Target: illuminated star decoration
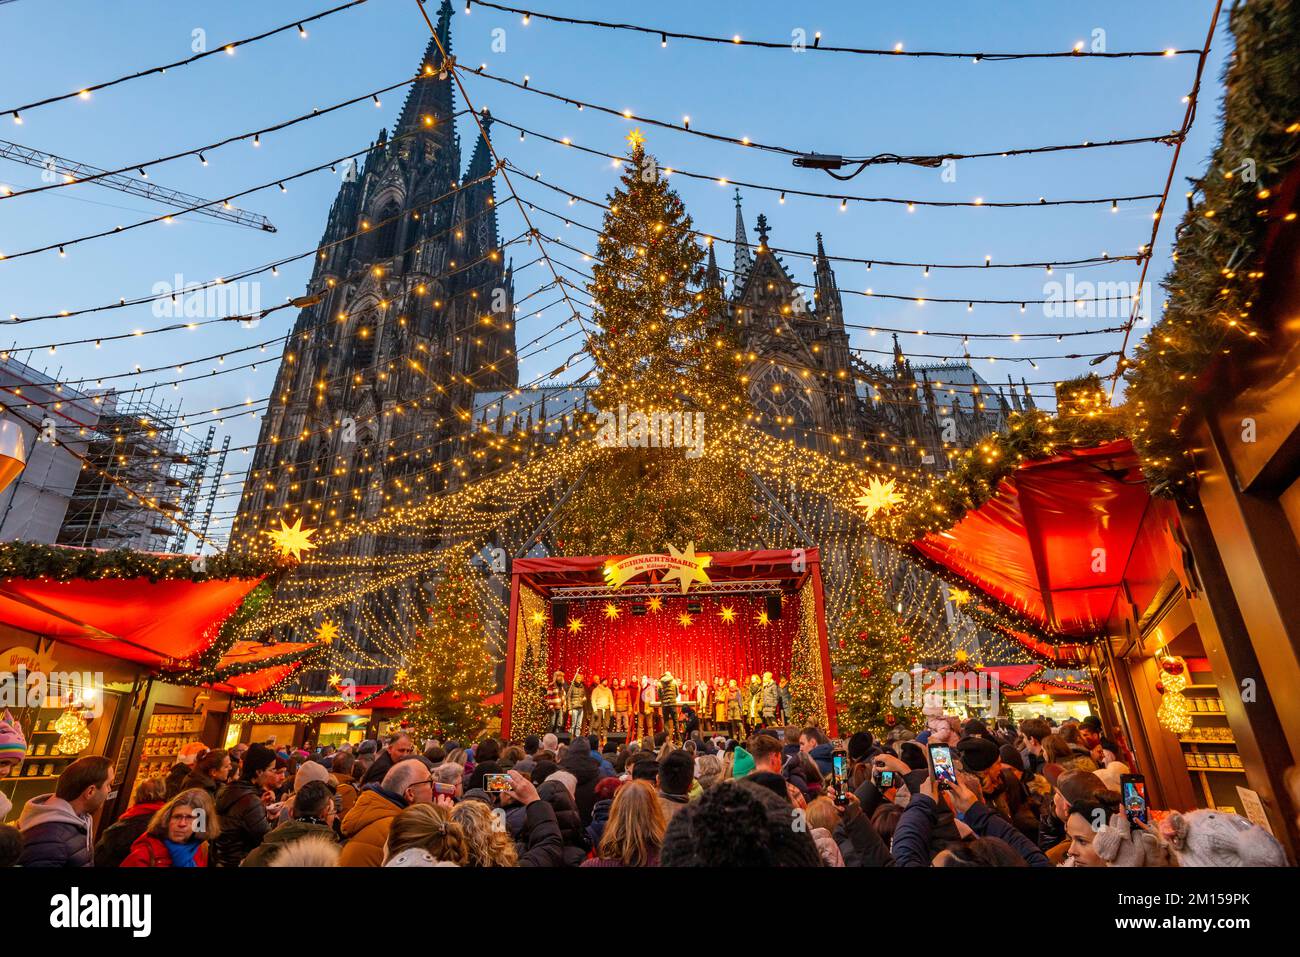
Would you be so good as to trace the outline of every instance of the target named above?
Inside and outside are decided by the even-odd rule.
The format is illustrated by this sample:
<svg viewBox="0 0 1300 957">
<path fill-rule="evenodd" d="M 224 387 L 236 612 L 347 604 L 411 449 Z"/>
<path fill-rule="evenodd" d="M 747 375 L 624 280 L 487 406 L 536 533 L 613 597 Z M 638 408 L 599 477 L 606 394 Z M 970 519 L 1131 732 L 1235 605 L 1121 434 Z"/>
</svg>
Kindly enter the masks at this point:
<svg viewBox="0 0 1300 957">
<path fill-rule="evenodd" d="M 641 146 L 646 140 L 639 127 L 633 129 L 626 137 L 627 141 L 632 149 L 635 150 Z"/>
<path fill-rule="evenodd" d="M 756 619 L 757 624 L 765 627 L 770 624 L 770 619 L 765 609 L 757 614 Z"/>
<path fill-rule="evenodd" d="M 958 662 L 963 663 L 967 661 L 969 657 L 969 653 L 964 649 L 958 649 L 956 652 L 955 657 Z"/>
<path fill-rule="evenodd" d="M 972 596 L 969 590 L 958 588 L 950 588 L 949 592 L 949 596 L 955 606 L 962 606 L 971 601 Z"/>
<path fill-rule="evenodd" d="M 896 491 L 894 479 L 882 480 L 877 476 L 873 476 L 870 480 L 868 486 L 863 490 L 863 494 L 856 499 L 855 504 L 865 509 L 867 518 L 871 519 L 879 511 L 886 511 L 904 500 L 903 496 Z"/>
<path fill-rule="evenodd" d="M 291 527 L 281 518 L 281 528 L 268 530 L 267 534 L 274 540 L 282 555 L 290 555 L 296 560 L 301 560 L 301 553 L 318 547 L 310 539 L 316 529 L 302 529 L 302 519 L 300 516 Z"/>
<path fill-rule="evenodd" d="M 330 620 L 324 620 L 318 627 L 315 634 L 317 640 L 327 645 L 332 643 L 339 636 L 340 632 L 339 626 L 334 622 Z"/>
<path fill-rule="evenodd" d="M 541 611 L 533 613 L 532 618 L 533 623 L 537 625 L 543 625 L 546 620 L 546 615 Z"/>
<path fill-rule="evenodd" d="M 707 584 L 710 580 L 704 570 L 711 562 L 712 556 L 706 555 L 698 557 L 695 554 L 693 541 L 686 546 L 685 551 L 679 552 L 672 544 L 668 545 L 669 557 L 673 563 L 665 573 L 662 580 L 664 584 L 674 579 L 680 582 L 682 594 L 686 594 L 692 582 L 697 581 Z"/>
<path fill-rule="evenodd" d="M 341 684 L 341 676 L 337 673 L 331 673 L 328 678 L 328 682 L 331 687 Z"/>
<path fill-rule="evenodd" d="M 605 616 L 607 620 L 616 620 L 619 615 L 619 608 L 613 603 L 606 603 L 604 610 Z"/>
<path fill-rule="evenodd" d="M 395 680 L 400 683 L 405 682 L 408 676 L 408 671 L 404 668 L 400 668 L 395 673 Z"/>
<path fill-rule="evenodd" d="M 651 612 L 659 612 L 662 608 L 662 599 L 657 595 L 651 597 L 648 602 L 648 610 Z"/>
<path fill-rule="evenodd" d="M 683 627 L 690 627 L 693 622 L 693 617 L 688 613 L 684 612 L 679 615 L 679 624 Z"/>
<path fill-rule="evenodd" d="M 583 623 L 581 619 L 576 617 L 570 619 L 567 626 L 571 633 L 576 634 L 580 631 L 583 626 Z"/>
<path fill-rule="evenodd" d="M 724 623 L 733 623 L 735 619 L 735 613 L 734 608 L 727 606 L 723 606 L 720 612 L 720 616 Z"/>
</svg>

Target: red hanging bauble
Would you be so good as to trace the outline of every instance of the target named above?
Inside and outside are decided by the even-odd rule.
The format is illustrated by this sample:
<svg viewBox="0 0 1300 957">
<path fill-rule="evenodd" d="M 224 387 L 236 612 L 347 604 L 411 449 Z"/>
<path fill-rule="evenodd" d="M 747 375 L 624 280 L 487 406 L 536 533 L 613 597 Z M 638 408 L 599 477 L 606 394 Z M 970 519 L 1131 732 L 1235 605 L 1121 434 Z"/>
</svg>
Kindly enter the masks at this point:
<svg viewBox="0 0 1300 957">
<path fill-rule="evenodd" d="M 891 727 L 896 724 L 897 720 L 896 716 L 892 713 L 887 713 L 884 717 L 885 723 Z"/>
<path fill-rule="evenodd" d="M 870 676 L 872 670 L 868 667 L 860 668 L 860 675 L 865 678 Z"/>
<path fill-rule="evenodd" d="M 1160 668 L 1169 675 L 1179 675 L 1183 673 L 1184 669 L 1184 663 L 1181 659 L 1175 658 L 1165 658 L 1160 661 Z"/>
<path fill-rule="evenodd" d="M 1154 686 L 1156 691 L 1162 695 L 1166 693 L 1166 687 L 1162 681 L 1157 681 Z"/>
</svg>

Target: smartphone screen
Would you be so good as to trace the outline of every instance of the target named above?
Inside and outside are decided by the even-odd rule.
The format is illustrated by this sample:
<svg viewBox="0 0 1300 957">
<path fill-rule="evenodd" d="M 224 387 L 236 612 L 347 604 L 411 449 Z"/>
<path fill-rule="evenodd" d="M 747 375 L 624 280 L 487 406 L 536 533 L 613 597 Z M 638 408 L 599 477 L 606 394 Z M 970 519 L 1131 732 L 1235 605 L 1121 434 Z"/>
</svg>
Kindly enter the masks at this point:
<svg viewBox="0 0 1300 957">
<path fill-rule="evenodd" d="M 1131 775 L 1121 775 L 1121 794 L 1125 813 L 1131 823 L 1137 822 L 1148 823 L 1148 812 L 1144 776 Z"/>
<path fill-rule="evenodd" d="M 834 754 L 832 758 L 832 772 L 834 780 L 837 785 L 843 782 L 846 776 L 846 755 L 842 754 Z"/>
<path fill-rule="evenodd" d="M 945 745 L 931 745 L 928 750 L 933 777 L 940 786 L 955 786 L 957 782 L 955 766 L 952 757 L 950 748 Z"/>
<path fill-rule="evenodd" d="M 507 792 L 512 790 L 512 784 L 507 774 L 499 774 L 489 773 L 484 776 L 484 788 L 489 794 Z"/>
<path fill-rule="evenodd" d="M 896 773 L 891 770 L 882 770 L 878 772 L 878 787 L 884 789 L 891 788 L 897 786 L 895 781 Z"/>
</svg>

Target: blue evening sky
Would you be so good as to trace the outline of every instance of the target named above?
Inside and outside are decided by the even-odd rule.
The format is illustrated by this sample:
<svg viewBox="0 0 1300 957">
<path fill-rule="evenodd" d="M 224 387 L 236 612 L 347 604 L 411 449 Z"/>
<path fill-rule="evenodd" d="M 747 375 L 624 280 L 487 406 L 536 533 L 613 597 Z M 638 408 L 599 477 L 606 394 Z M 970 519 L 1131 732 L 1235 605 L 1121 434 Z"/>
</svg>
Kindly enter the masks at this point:
<svg viewBox="0 0 1300 957">
<path fill-rule="evenodd" d="M 453 50 L 463 63 L 588 101 L 763 142 L 841 154 L 970 152 L 1164 134 L 1180 125 L 1196 57 L 1003 62 L 887 58 L 709 45 L 552 24 L 455 3 Z M 414 0 L 374 0 L 310 26 L 307 40 L 292 32 L 180 69 L 25 113 L 22 126 L 0 115 L 0 138 L 102 167 L 140 162 L 252 130 L 410 77 L 429 38 Z M 1213 0 L 1073 3 L 668 2 L 652 4 L 582 0 L 534 0 L 547 12 L 632 22 L 689 32 L 789 42 L 794 29 L 821 31 L 824 44 L 988 52 L 1066 50 L 1101 34 L 1109 51 L 1200 47 L 1208 26 Z M 191 215 L 54 252 L 0 262 L 0 316 L 39 314 L 148 295 L 159 282 L 201 282 L 314 248 L 339 179 L 326 171 L 239 201 L 279 227 L 274 235 Z M 758 213 L 768 214 L 774 246 L 811 251 L 820 230 L 830 255 L 929 262 L 1039 261 L 1134 253 L 1149 237 L 1155 202 L 1042 209 L 932 209 L 859 204 L 743 192 L 751 241 Z M 0 4 L 0 110 L 189 55 L 196 29 L 212 47 L 324 10 L 329 0 L 205 3 L 174 0 L 14 0 Z M 934 169 L 878 166 L 843 184 L 780 156 L 641 125 L 660 164 L 726 178 L 830 192 L 942 200 L 1066 199 L 1161 192 L 1173 151 L 1162 144 L 1029 157 L 960 161 L 953 182 Z M 48 352 L 47 344 L 164 326 L 148 304 L 128 309 L 10 326 L 0 344 L 67 382 L 175 363 L 189 376 L 244 364 L 261 353 L 204 362 L 191 361 L 280 336 L 292 326 L 292 310 L 275 313 L 254 329 L 225 324 Z M 207 168 L 191 157 L 150 169 L 150 181 L 215 199 L 364 148 L 399 112 L 404 93 L 397 91 L 281 133 L 209 152 Z M 11 254 L 160 214 L 162 208 L 137 197 L 87 184 L 0 201 L 0 252 Z M 911 330 L 1008 333 L 1057 332 L 1120 325 L 1126 316 L 1050 319 L 1037 307 L 900 302 L 845 295 L 848 322 Z M 932 297 L 1042 299 L 1045 282 L 1066 279 L 1066 270 L 944 271 L 837 264 L 840 288 Z M 512 122 L 607 152 L 622 152 L 631 123 L 468 76 L 472 104 Z M 970 340 L 978 371 L 993 384 L 1024 376 L 1050 405 L 1051 381 L 1089 370 L 1087 358 L 1014 361 L 1010 358 L 1114 351 L 1120 337 L 1110 334 L 1060 340 Z M 498 127 L 494 138 L 503 157 L 576 193 L 601 199 L 617 181 L 612 162 Z M 1199 175 L 1214 143 L 1226 38 L 1222 23 L 1207 67 L 1198 120 L 1184 149 L 1150 279 L 1163 277 L 1188 175 Z M 156 390 L 157 401 L 176 403 L 197 423 L 211 409 L 251 399 L 260 410 L 274 380 L 276 348 L 270 347 L 259 367 Z M 573 218 L 575 225 L 535 212 L 539 229 L 591 251 L 600 213 L 515 175 L 520 196 Z M 730 238 L 734 229 L 732 187 L 673 177 L 699 229 Z M 235 447 L 218 515 L 230 515 L 258 421 L 244 414 L 223 419 Z M 263 307 L 301 294 L 311 267 L 309 258 L 260 279 Z M 572 353 L 571 338 L 523 359 L 521 383 L 545 376 Z M 961 357 L 961 340 L 909 334 L 900 338 L 908 353 Z M 520 347 L 566 318 L 558 307 L 519 314 Z M 41 171 L 0 159 L 0 183 L 19 189 L 41 184 Z M 1137 263 L 1076 270 L 1074 280 L 1137 281 Z M 503 238 L 520 232 L 522 220 L 499 183 Z M 535 265 L 516 276 L 517 299 L 550 278 Z M 854 346 L 888 351 L 890 335 L 856 328 Z M 170 370 L 112 382 L 124 389 L 179 378 Z M 810 262 L 785 255 L 796 281 L 812 282 Z M 462 122 L 466 164 L 476 134 Z M 721 265 L 731 267 L 731 248 L 718 246 Z M 578 255 L 556 249 L 557 258 L 580 265 Z M 516 265 L 536 255 L 516 246 Z"/>
</svg>

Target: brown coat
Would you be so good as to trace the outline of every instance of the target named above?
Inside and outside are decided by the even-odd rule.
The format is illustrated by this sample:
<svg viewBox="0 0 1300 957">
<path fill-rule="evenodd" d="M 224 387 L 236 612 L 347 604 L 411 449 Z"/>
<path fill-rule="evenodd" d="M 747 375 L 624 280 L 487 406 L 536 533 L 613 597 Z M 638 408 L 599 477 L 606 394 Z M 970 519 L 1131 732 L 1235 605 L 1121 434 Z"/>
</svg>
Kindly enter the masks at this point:
<svg viewBox="0 0 1300 957">
<path fill-rule="evenodd" d="M 362 790 L 351 811 L 342 819 L 341 830 L 345 843 L 339 861 L 340 867 L 380 867 L 383 863 L 384 850 L 393 820 L 403 809 L 382 792 L 374 789 Z"/>
</svg>

